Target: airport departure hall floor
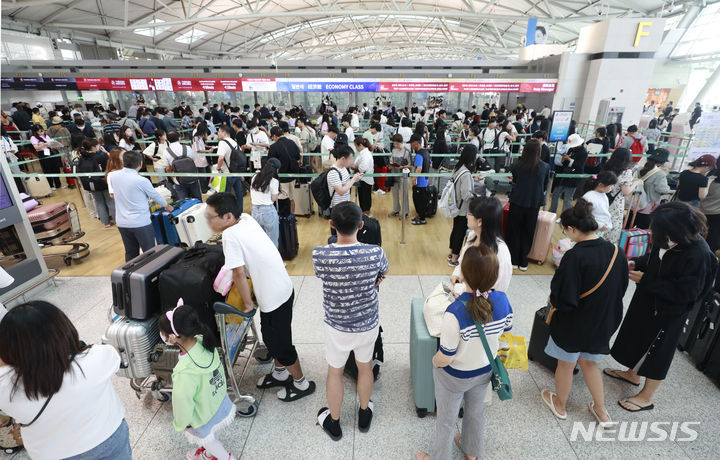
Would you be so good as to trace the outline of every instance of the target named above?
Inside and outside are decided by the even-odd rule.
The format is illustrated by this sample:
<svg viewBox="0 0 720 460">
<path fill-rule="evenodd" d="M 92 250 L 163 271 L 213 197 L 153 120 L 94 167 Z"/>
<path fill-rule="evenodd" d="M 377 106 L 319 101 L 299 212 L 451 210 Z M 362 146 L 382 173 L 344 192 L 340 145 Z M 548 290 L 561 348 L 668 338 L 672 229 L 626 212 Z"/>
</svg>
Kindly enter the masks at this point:
<svg viewBox="0 0 720 460">
<path fill-rule="evenodd" d="M 427 295 L 445 276 L 394 276 L 388 277 L 380 287 L 380 321 L 385 331 L 383 337 L 386 360 L 374 390 L 375 415 L 369 433 L 361 434 L 355 426 L 358 406 L 354 384 L 345 376 L 345 397 L 341 418 L 344 436 L 340 442 L 332 442 L 315 423 L 317 411 L 325 405 L 325 380 L 327 369 L 324 357 L 322 293 L 320 280 L 312 276 L 295 276 L 294 338 L 306 376 L 318 384 L 316 394 L 293 403 L 278 401 L 274 389 L 263 391 L 255 388 L 255 381 L 271 367 L 252 362 L 240 388 L 259 399 L 259 411 L 255 418 L 237 419 L 221 434 L 221 440 L 235 458 L 254 459 L 412 459 L 418 449 L 431 450 L 434 437 L 435 419 L 432 414 L 421 420 L 416 416 L 411 387 L 408 340 L 411 299 Z M 720 405 L 716 385 L 696 369 L 688 357 L 678 352 L 666 380 L 657 392 L 654 410 L 632 414 L 621 409 L 615 402 L 620 398 L 632 395 L 637 387 L 604 377 L 607 407 L 612 420 L 631 422 L 666 422 L 661 428 L 670 432 L 671 423 L 696 422 L 697 439 L 689 442 L 676 440 L 624 442 L 571 440 L 573 421 L 588 423 L 595 421 L 586 408 L 591 397 L 580 374 L 576 376 L 568 405 L 568 421 L 558 421 L 540 400 L 540 389 L 553 387 L 553 374 L 531 362 L 528 371 L 510 370 L 514 399 L 502 402 L 495 397 L 486 412 L 485 459 L 553 458 L 557 459 L 626 458 L 716 459 L 720 450 Z M 183 459 L 190 448 L 183 435 L 173 431 L 171 403 L 159 403 L 148 394 L 138 401 L 126 378 L 113 377 L 113 382 L 124 403 L 134 459 Z M 51 300 L 65 311 L 87 343 L 98 343 L 108 323 L 108 309 L 111 304 L 110 280 L 106 277 L 59 277 L 55 285 L 35 294 L 31 298 Z M 529 338 L 534 313 L 543 303 L 549 293 L 550 275 L 513 276 L 508 294 L 515 313 L 514 333 Z M 600 368 L 618 366 L 612 358 L 607 357 L 600 364 Z M 628 305 L 634 288 L 632 282 L 625 299 Z M 26 459 L 26 454 L 20 452 L 13 459 Z M 460 452 L 455 448 L 455 458 L 461 458 Z M 686 436 L 678 430 L 678 439 Z"/>
</svg>

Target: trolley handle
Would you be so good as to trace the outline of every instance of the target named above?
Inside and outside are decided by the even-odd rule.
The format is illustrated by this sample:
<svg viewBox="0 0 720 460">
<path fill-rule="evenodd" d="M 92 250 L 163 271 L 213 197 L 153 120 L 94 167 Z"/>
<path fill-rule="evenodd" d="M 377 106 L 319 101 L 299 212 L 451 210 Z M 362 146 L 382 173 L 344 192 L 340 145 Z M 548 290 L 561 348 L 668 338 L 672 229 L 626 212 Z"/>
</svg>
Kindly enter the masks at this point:
<svg viewBox="0 0 720 460">
<path fill-rule="evenodd" d="M 215 302 L 213 306 L 214 311 L 219 314 L 233 314 L 238 315 L 245 318 L 252 318 L 256 314 L 257 308 L 254 309 L 249 312 L 245 312 L 240 310 L 235 307 L 223 302 Z"/>
</svg>

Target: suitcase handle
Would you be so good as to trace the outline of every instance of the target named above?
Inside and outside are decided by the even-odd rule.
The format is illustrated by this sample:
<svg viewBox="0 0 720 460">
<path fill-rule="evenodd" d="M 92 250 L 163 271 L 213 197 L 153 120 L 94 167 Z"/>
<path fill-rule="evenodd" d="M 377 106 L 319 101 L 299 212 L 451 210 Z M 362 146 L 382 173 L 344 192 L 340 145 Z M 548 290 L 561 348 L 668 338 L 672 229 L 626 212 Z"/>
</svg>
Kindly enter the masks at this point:
<svg viewBox="0 0 720 460">
<path fill-rule="evenodd" d="M 118 347 L 118 351 L 120 355 L 121 361 L 121 363 L 119 369 L 127 369 L 129 366 L 128 361 L 127 363 L 125 349 L 123 348 Z"/>
</svg>

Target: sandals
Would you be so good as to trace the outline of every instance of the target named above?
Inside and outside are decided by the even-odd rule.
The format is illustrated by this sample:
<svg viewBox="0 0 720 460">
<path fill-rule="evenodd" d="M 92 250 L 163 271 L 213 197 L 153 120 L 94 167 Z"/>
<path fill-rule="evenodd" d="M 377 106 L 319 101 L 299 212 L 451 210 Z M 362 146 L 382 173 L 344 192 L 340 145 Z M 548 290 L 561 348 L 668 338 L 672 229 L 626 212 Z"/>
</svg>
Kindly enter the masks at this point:
<svg viewBox="0 0 720 460">
<path fill-rule="evenodd" d="M 474 457 L 467 454 L 462 450 L 462 439 L 461 434 L 457 433 L 454 436 L 455 445 L 457 446 L 459 450 L 463 453 L 465 460 L 478 460 L 478 457 Z"/>
<path fill-rule="evenodd" d="M 610 418 L 609 414 L 607 414 L 609 420 L 607 421 L 602 421 L 599 416 L 597 412 L 595 410 L 594 402 L 590 402 L 589 404 L 588 402 L 588 409 L 590 412 L 595 418 L 599 426 L 604 429 L 605 428 L 613 425 L 614 423 Z"/>
<path fill-rule="evenodd" d="M 654 409 L 654 404 L 650 404 L 646 406 L 641 406 L 638 404 L 631 401 L 627 398 L 624 399 L 619 401 L 618 400 L 618 405 L 625 410 L 629 412 L 638 412 L 643 411 L 650 410 Z M 638 409 L 629 409 L 622 405 L 622 402 L 626 402 L 636 407 Z"/>
<path fill-rule="evenodd" d="M 640 384 L 641 383 L 636 383 L 629 380 L 623 377 L 619 374 L 617 373 L 620 372 L 616 369 L 609 368 L 605 368 L 604 370 L 603 368 L 603 374 L 610 377 L 614 379 L 620 380 L 624 382 L 629 383 L 635 386 L 639 386 Z"/>
<path fill-rule="evenodd" d="M 292 402 L 298 400 L 302 398 L 310 395 L 315 392 L 316 386 L 315 381 L 309 381 L 309 387 L 305 390 L 301 390 L 297 388 L 294 384 L 290 384 L 286 386 L 286 392 L 284 398 L 279 398 L 279 400 L 286 402 Z"/>
<path fill-rule="evenodd" d="M 541 398 L 551 411 L 555 417 L 561 420 L 566 420 L 567 416 L 566 414 L 561 415 L 556 409 L 553 402 L 553 396 L 557 397 L 557 395 L 548 389 L 542 389 L 541 392 Z M 547 391 L 549 395 L 549 399 L 545 399 L 543 394 Z"/>
<path fill-rule="evenodd" d="M 262 389 L 269 389 L 267 388 L 286 386 L 292 381 L 292 377 L 290 376 L 285 380 L 279 380 L 275 378 L 271 373 L 265 375 L 262 381 L 256 385 L 257 388 Z"/>
</svg>

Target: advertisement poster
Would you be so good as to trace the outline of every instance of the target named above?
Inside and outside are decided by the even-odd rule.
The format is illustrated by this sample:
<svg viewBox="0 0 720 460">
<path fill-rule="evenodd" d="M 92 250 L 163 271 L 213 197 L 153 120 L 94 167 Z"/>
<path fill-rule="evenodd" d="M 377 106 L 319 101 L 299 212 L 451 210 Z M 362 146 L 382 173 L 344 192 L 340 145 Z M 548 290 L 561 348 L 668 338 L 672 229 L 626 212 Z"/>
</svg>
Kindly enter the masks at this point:
<svg viewBox="0 0 720 460">
<path fill-rule="evenodd" d="M 564 142 L 567 140 L 573 113 L 572 111 L 554 111 L 553 116 L 552 125 L 549 137 L 549 142 Z"/>
<path fill-rule="evenodd" d="M 695 131 L 688 155 L 688 161 L 692 161 L 705 154 L 709 154 L 717 158 L 720 154 L 720 112 L 704 112 L 701 117 L 699 122 L 695 127 Z"/>
</svg>

